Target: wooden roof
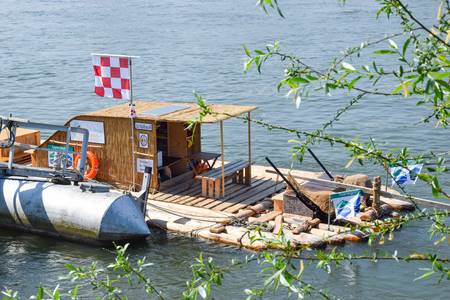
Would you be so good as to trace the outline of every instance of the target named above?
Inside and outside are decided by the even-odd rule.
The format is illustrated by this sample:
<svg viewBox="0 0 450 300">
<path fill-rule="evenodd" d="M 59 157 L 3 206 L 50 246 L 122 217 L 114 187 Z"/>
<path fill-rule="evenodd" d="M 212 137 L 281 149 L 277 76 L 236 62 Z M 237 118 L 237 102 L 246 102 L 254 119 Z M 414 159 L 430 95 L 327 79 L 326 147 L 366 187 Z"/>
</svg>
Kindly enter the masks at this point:
<svg viewBox="0 0 450 300">
<path fill-rule="evenodd" d="M 159 102 L 135 101 L 137 116 L 138 119 L 145 120 L 171 122 L 181 122 L 186 123 L 198 117 L 200 110 L 196 103 L 172 102 Z M 202 123 L 213 123 L 231 118 L 255 110 L 257 106 L 228 105 L 223 104 L 208 104 L 214 113 L 206 116 L 202 121 Z M 128 103 L 124 103 L 96 111 L 87 113 L 82 115 L 83 116 L 111 117 L 116 118 L 129 118 L 129 107 Z M 164 114 L 164 109 L 169 109 L 175 106 L 179 106 L 178 110 Z M 152 115 L 151 112 L 158 112 L 156 111 L 163 112 L 159 115 Z"/>
</svg>

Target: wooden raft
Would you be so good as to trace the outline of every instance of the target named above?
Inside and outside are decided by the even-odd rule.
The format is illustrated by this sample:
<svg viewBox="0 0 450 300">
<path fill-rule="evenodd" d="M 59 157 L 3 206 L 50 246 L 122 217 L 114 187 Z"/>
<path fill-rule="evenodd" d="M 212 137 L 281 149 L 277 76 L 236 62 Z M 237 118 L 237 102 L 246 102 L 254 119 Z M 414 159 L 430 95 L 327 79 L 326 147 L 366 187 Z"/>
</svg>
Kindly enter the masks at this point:
<svg viewBox="0 0 450 300">
<path fill-rule="evenodd" d="M 277 176 L 266 172 L 269 168 L 260 166 L 252 166 L 252 176 L 251 185 L 245 186 L 235 183 L 231 180 L 226 182 L 227 195 L 223 198 L 217 199 L 202 196 L 201 183 L 190 176 L 186 176 L 163 186 L 159 192 L 149 196 L 146 219 L 149 225 L 173 232 L 259 251 L 268 248 L 276 248 L 280 246 L 269 242 L 276 239 L 282 233 L 292 246 L 315 248 L 324 247 L 328 244 L 339 245 L 349 241 L 358 242 L 366 239 L 368 234 L 357 230 L 352 230 L 344 225 L 327 225 L 319 220 L 306 216 L 286 213 L 277 208 L 273 209 L 272 197 L 279 200 L 279 195 L 284 191 L 285 185 Z M 353 220 L 348 223 L 368 226 L 368 231 L 376 229 L 376 223 L 369 221 Z M 313 178 L 321 178 L 321 173 L 294 171 L 295 175 Z M 251 237 L 260 235 L 265 241 L 252 242 Z M 401 210 L 402 206 L 392 205 L 391 210 Z M 265 229 L 261 231 L 255 230 L 258 226 Z"/>
</svg>

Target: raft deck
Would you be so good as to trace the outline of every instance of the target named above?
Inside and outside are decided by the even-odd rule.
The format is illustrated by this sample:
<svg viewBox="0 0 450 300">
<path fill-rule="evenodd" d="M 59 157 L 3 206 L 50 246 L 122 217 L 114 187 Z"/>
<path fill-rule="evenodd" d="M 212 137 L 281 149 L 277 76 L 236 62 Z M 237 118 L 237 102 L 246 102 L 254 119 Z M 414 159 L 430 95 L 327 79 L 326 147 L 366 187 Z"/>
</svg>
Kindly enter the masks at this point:
<svg viewBox="0 0 450 300">
<path fill-rule="evenodd" d="M 304 222 L 311 222 L 313 218 L 304 216 L 288 214 L 272 209 L 272 197 L 279 197 L 287 185 L 275 174 L 266 172 L 271 168 L 262 166 L 252 166 L 252 176 L 251 184 L 247 186 L 228 180 L 226 184 L 226 196 L 219 199 L 203 197 L 201 193 L 201 183 L 190 176 L 183 178 L 176 178 L 164 184 L 158 193 L 148 196 L 146 219 L 149 225 L 173 232 L 256 250 L 278 247 L 267 241 L 276 239 L 280 229 L 291 244 L 312 247 L 323 247 L 327 244 L 341 244 L 346 241 L 357 241 L 364 240 L 365 236 L 360 232 L 356 232 L 346 227 L 321 223 L 315 224 L 305 232 L 295 232 L 295 227 Z M 323 174 L 321 173 L 294 170 L 292 174 L 313 178 L 318 178 Z M 262 224 L 271 227 L 256 234 L 255 227 Z M 252 242 L 251 237 L 257 234 L 262 236 L 266 241 Z M 371 222 L 362 222 L 358 225 L 371 225 Z"/>
<path fill-rule="evenodd" d="M 202 208 L 217 212 L 223 212 L 232 214 L 236 213 L 240 210 L 260 202 L 284 189 L 286 185 L 280 178 L 277 180 L 276 175 L 265 173 L 266 167 L 254 166 L 252 168 L 253 175 L 250 185 L 245 185 L 236 183 L 231 180 L 226 181 L 225 188 L 226 193 L 224 197 L 218 199 L 202 196 L 201 180 L 196 180 L 191 176 L 183 179 L 184 183 L 172 182 L 162 187 L 159 193 L 150 196 L 149 199 L 154 201 L 171 203 L 198 208 Z M 316 173 L 305 172 L 305 175 L 316 176 Z"/>
</svg>

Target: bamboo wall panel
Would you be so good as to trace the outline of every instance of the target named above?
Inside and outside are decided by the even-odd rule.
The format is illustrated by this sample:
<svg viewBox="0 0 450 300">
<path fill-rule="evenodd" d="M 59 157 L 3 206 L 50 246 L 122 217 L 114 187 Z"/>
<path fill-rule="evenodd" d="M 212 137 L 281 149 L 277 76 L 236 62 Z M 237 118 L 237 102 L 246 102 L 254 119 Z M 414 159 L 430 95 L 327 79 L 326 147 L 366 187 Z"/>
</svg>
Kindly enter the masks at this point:
<svg viewBox="0 0 450 300">
<path fill-rule="evenodd" d="M 136 171 L 136 167 L 132 171 L 132 155 L 131 132 L 131 126 L 130 119 L 118 118 L 81 116 L 75 118 L 79 120 L 103 122 L 105 134 L 105 144 L 89 143 L 88 150 L 94 153 L 97 157 L 99 161 L 99 168 L 96 180 L 116 185 L 123 188 L 129 188 L 132 184 L 133 171 L 135 171 L 137 187 L 138 189 L 141 185 L 143 174 Z M 150 140 L 152 136 L 152 131 L 135 130 L 134 138 L 135 142 L 135 152 L 142 153 L 142 155 L 136 154 L 136 157 L 140 157 L 148 159 L 153 159 L 153 155 L 151 155 L 151 141 L 149 140 L 149 149 L 139 148 L 139 133 L 143 133 L 148 134 Z M 65 142 L 66 137 L 64 132 L 56 132 L 41 145 L 47 148 L 49 144 L 60 144 Z M 37 151 L 35 163 L 37 167 L 48 167 L 48 154 L 44 151 Z M 74 151 L 80 151 L 81 142 L 76 142 L 72 141 L 70 146 L 74 146 Z M 136 119 L 135 122 L 150 123 L 144 120 Z"/>
</svg>

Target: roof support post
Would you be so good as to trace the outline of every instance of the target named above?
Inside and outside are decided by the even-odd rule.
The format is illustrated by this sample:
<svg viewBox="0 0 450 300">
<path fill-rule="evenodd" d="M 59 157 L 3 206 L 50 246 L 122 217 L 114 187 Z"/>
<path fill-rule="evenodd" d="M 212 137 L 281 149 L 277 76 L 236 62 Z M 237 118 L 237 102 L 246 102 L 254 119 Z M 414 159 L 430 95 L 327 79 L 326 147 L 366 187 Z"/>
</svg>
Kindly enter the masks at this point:
<svg viewBox="0 0 450 300">
<path fill-rule="evenodd" d="M 221 149 L 221 157 L 222 179 L 222 196 L 225 196 L 225 182 L 224 163 L 224 135 L 223 120 L 221 120 L 220 123 L 220 131 Z"/>
<path fill-rule="evenodd" d="M 252 159 L 251 142 L 251 113 L 249 110 L 247 118 L 248 126 L 248 157 L 249 165 L 246 171 L 245 177 L 246 179 L 246 184 L 249 185 L 251 184 L 251 177 L 252 179 L 251 170 Z"/>
</svg>

